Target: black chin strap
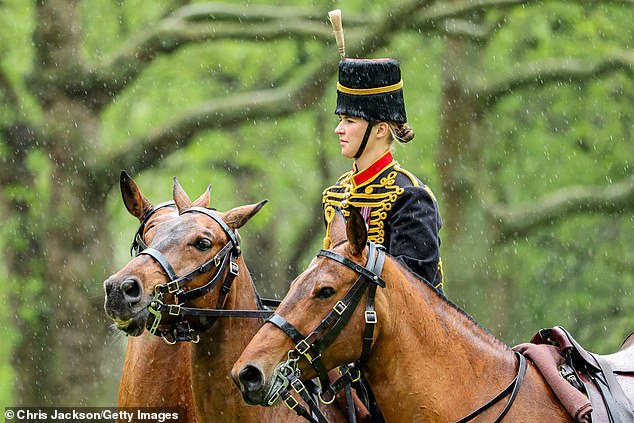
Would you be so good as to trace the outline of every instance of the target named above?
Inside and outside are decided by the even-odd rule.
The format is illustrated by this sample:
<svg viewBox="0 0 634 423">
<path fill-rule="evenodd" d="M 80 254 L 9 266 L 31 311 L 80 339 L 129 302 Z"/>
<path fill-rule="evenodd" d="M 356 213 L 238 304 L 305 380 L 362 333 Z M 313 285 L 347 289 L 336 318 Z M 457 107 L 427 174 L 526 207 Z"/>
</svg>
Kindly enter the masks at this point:
<svg viewBox="0 0 634 423">
<path fill-rule="evenodd" d="M 365 132 L 360 146 L 357 152 L 354 157 L 354 159 L 356 159 L 360 158 L 364 151 L 367 145 L 371 131 L 374 126 L 377 122 L 374 120 L 370 119 L 369 121 L 368 119 L 368 125 Z"/>
</svg>

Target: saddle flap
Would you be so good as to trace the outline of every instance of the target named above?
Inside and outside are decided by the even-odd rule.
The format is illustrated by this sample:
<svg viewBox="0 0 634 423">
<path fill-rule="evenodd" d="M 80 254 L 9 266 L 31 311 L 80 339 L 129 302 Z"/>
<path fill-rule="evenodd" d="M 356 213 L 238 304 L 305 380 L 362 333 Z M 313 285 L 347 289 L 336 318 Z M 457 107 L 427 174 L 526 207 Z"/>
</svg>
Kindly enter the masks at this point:
<svg viewBox="0 0 634 423">
<path fill-rule="evenodd" d="M 615 373 L 620 374 L 630 373 L 634 377 L 634 344 L 632 344 L 613 354 L 605 355 L 600 356 L 607 362 Z"/>
<path fill-rule="evenodd" d="M 609 355 L 599 355 L 586 351 L 572 336 L 567 330 L 562 327 L 557 326 L 550 329 L 541 329 L 531 342 L 538 344 L 548 344 L 556 346 L 561 354 L 574 369 L 583 383 L 592 405 L 592 419 L 593 423 L 634 422 L 634 357 L 634 343 L 626 342 L 620 351 Z"/>
</svg>

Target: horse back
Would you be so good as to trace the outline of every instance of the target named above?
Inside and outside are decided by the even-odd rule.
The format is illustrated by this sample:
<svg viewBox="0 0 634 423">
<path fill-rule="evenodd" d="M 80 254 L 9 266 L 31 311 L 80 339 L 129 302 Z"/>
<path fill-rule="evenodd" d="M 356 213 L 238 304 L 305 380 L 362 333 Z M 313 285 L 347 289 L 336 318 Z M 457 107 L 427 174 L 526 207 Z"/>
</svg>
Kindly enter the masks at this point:
<svg viewBox="0 0 634 423">
<path fill-rule="evenodd" d="M 620 350 L 623 350 L 634 345 L 634 332 L 632 332 L 623 342 L 622 346 L 621 346 Z"/>
</svg>

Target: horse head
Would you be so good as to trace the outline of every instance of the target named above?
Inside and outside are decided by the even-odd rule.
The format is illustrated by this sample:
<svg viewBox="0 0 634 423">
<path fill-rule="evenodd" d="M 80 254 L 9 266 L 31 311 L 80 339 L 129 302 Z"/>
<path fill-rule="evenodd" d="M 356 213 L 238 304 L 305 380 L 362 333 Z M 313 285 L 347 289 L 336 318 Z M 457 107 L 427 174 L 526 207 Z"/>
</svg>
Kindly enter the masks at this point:
<svg viewBox="0 0 634 423">
<path fill-rule="evenodd" d="M 173 202 L 156 207 L 143 195 L 134 181 L 124 171 L 121 176 L 121 189 L 124 203 L 128 211 L 141 222 L 133 247 L 137 255 L 127 264 L 104 282 L 105 292 L 105 311 L 119 329 L 130 335 L 138 336 L 153 322 L 168 325 L 178 320 L 187 320 L 169 313 L 152 311 L 152 305 L 158 302 L 167 306 L 170 311 L 182 304 L 183 299 L 195 306 L 205 307 L 217 298 L 219 294 L 203 295 L 190 295 L 189 291 L 195 291 L 205 286 L 213 276 L 228 270 L 219 266 L 225 256 L 234 258 L 239 255 L 239 238 L 236 231 L 261 209 L 265 201 L 256 204 L 237 207 L 226 212 L 218 212 L 207 208 L 210 198 L 210 187 L 197 199 L 192 202 L 175 177 L 173 185 Z"/>
<path fill-rule="evenodd" d="M 303 381 L 317 376 L 323 381 L 323 371 L 356 361 L 372 346 L 372 341 L 365 347 L 361 341 L 367 329 L 368 313 L 367 305 L 370 295 L 373 301 L 376 287 L 385 285 L 380 276 L 381 270 L 368 265 L 382 255 L 385 260 L 385 253 L 376 254 L 373 244 L 367 244 L 367 231 L 362 216 L 352 207 L 347 221 L 339 212 L 333 219 L 329 234 L 333 246 L 331 250 L 322 250 L 303 273 L 293 281 L 287 294 L 274 315 L 260 330 L 246 348 L 232 369 L 232 377 L 242 392 L 244 400 L 251 404 L 272 405 L 275 401 L 278 388 L 283 385 L 280 374 L 295 371 Z M 373 326 L 370 337 L 376 338 L 384 322 L 378 323 L 373 306 L 369 317 Z M 377 308 L 381 300 L 377 298 Z"/>
</svg>

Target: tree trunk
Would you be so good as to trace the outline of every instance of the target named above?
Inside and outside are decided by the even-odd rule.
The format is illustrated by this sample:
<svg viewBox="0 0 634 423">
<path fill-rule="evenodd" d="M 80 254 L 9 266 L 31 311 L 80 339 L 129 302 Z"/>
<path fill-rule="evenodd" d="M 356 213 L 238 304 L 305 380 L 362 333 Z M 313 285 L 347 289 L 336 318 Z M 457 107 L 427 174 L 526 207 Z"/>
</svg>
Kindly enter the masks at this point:
<svg viewBox="0 0 634 423">
<path fill-rule="evenodd" d="M 444 257 L 452 257 L 453 261 L 445 262 L 446 290 L 448 296 L 459 304 L 469 304 L 468 311 L 495 334 L 499 336 L 508 325 L 508 312 L 511 284 L 502 282 L 494 267 L 491 245 L 491 231 L 482 213 L 480 182 L 486 181 L 482 161 L 484 137 L 481 126 L 485 111 L 481 109 L 482 105 L 469 89 L 480 73 L 483 45 L 449 37 L 446 42 L 443 60 L 443 81 L 438 158 L 437 162 L 443 190 L 443 208 L 442 253 Z M 484 319 L 492 317 L 496 319 L 489 322 Z"/>
</svg>

